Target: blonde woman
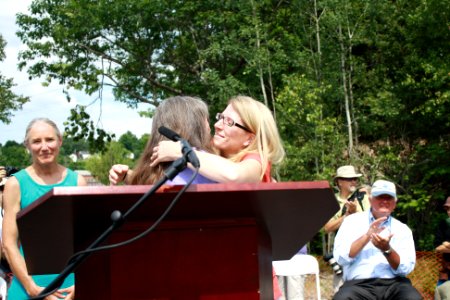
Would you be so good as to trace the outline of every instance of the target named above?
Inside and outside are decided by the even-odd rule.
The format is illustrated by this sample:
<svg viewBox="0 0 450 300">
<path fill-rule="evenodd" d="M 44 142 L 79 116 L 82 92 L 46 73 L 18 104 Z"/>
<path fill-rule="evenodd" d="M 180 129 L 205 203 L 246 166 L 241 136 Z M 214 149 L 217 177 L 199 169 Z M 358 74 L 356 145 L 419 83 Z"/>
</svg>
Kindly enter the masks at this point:
<svg viewBox="0 0 450 300">
<path fill-rule="evenodd" d="M 195 151 L 200 161 L 200 174 L 212 180 L 219 182 L 271 182 L 271 167 L 282 162 L 285 153 L 282 144 L 272 113 L 263 103 L 246 96 L 233 97 L 224 111 L 216 115 L 215 132 L 212 141 L 213 146 L 220 155 L 199 151 Z M 162 162 L 172 161 L 182 156 L 179 142 L 162 141 L 153 149 L 152 162 L 151 166 L 155 166 Z"/>
<path fill-rule="evenodd" d="M 238 96 L 231 99 L 223 112 L 216 115 L 215 132 L 212 142 L 214 147 L 221 156 L 205 152 L 195 151 L 200 161 L 200 174 L 214 181 L 223 183 L 230 182 L 244 183 L 249 182 L 268 182 L 272 181 L 271 172 L 272 165 L 281 163 L 285 153 L 282 144 L 272 113 L 263 103 L 246 96 Z M 153 149 L 152 162 L 151 166 L 156 166 L 162 162 L 173 161 L 181 156 L 181 144 L 169 141 L 162 141 Z M 274 299 L 283 299 L 275 274 L 273 272 L 273 279 Z"/>
</svg>

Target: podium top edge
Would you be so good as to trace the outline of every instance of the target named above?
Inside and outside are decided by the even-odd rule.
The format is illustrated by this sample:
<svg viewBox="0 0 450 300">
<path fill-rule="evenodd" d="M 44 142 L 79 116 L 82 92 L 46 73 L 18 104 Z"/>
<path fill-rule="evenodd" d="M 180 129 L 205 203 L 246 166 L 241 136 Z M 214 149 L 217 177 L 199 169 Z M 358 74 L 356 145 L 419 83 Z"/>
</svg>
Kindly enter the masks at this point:
<svg viewBox="0 0 450 300">
<path fill-rule="evenodd" d="M 321 181 L 303 181 L 281 182 L 259 183 L 224 183 L 202 184 L 192 184 L 185 192 L 206 192 L 229 191 L 245 191 L 294 190 L 301 189 L 305 190 L 314 189 L 331 189 L 330 185 L 328 181 L 325 180 Z M 141 194 L 147 192 L 151 187 L 151 185 L 122 185 L 118 186 L 84 186 L 80 187 L 76 186 L 72 187 L 56 187 L 48 192 L 49 196 L 82 195 L 90 194 L 91 195 L 95 194 L 99 195 L 118 194 Z M 176 192 L 182 189 L 183 185 L 164 185 L 158 189 L 157 193 Z"/>
<path fill-rule="evenodd" d="M 322 190 L 332 190 L 328 181 L 322 181 L 301 181 L 281 182 L 259 183 L 224 183 L 202 184 L 192 184 L 186 191 L 186 193 L 209 193 L 232 192 L 250 192 L 275 191 Z M 135 195 L 136 196 L 145 194 L 151 189 L 152 185 L 122 185 L 120 186 L 83 186 L 61 187 L 55 187 L 42 196 L 27 207 L 18 213 L 17 218 L 20 218 L 27 214 L 35 208 L 50 199 L 55 197 L 60 198 L 90 196 L 99 197 Z M 168 193 L 178 193 L 184 186 L 182 185 L 163 185 L 157 190 L 156 194 Z"/>
</svg>

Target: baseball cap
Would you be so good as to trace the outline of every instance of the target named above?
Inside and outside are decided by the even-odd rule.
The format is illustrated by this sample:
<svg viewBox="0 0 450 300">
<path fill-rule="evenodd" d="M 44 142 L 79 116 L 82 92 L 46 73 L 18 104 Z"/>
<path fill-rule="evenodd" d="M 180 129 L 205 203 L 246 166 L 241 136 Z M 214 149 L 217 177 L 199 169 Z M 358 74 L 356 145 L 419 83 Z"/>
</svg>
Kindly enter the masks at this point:
<svg viewBox="0 0 450 300">
<path fill-rule="evenodd" d="M 391 196 L 397 199 L 396 193 L 396 189 L 395 184 L 389 181 L 383 180 L 378 180 L 373 183 L 371 191 L 372 196 L 377 197 L 381 195 L 386 194 Z"/>
</svg>

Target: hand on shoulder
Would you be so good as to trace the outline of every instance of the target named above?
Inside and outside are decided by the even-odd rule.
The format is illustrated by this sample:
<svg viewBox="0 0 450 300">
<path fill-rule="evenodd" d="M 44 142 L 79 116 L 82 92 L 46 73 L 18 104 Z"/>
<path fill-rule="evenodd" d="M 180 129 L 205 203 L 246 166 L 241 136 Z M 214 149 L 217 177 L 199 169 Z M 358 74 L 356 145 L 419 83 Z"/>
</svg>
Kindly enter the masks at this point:
<svg viewBox="0 0 450 300">
<path fill-rule="evenodd" d="M 153 147 L 153 152 L 151 158 L 151 166 L 153 167 L 157 165 L 162 162 L 173 161 L 181 157 L 182 156 L 181 147 L 181 143 L 179 142 L 167 141 L 162 141 L 158 143 L 158 146 Z"/>
</svg>

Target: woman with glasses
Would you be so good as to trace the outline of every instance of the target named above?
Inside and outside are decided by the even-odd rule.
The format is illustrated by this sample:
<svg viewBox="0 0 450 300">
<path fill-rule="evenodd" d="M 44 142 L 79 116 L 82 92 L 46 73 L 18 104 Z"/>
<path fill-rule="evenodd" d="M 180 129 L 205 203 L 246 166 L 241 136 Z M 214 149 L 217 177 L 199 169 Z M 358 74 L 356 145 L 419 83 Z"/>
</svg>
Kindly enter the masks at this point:
<svg viewBox="0 0 450 300">
<path fill-rule="evenodd" d="M 164 140 L 156 131 L 159 126 L 163 125 L 173 130 L 189 141 L 196 149 L 195 151 L 200 161 L 200 168 L 199 173 L 212 182 L 271 182 L 271 165 L 280 163 L 284 156 L 284 151 L 273 116 L 268 108 L 263 104 L 249 97 L 239 96 L 232 98 L 224 111 L 216 115 L 215 134 L 212 140 L 212 146 L 219 155 L 211 153 L 214 151 L 205 152 L 209 149 L 206 143 L 200 144 L 193 143 L 189 137 L 198 136 L 206 136 L 205 131 L 200 128 L 192 130 L 192 123 L 208 121 L 202 117 L 186 120 L 186 112 L 192 112 L 192 106 L 188 107 L 183 110 L 168 107 L 166 100 L 158 107 L 157 111 L 163 110 L 166 117 L 158 121 L 154 119 L 153 123 L 152 136 L 160 136 L 157 140 L 149 141 L 140 163 L 136 169 L 150 170 L 168 162 L 173 161 L 182 156 L 180 143 Z M 109 172 L 110 184 L 116 184 L 122 181 L 138 184 L 151 184 L 153 181 L 142 181 L 136 183 L 136 175 L 124 165 L 114 165 Z M 277 283 L 275 275 L 274 276 L 274 298 L 278 299 L 282 296 Z M 149 168 L 149 155 L 151 155 L 151 163 Z M 170 124 L 179 124 L 174 127 Z"/>
<path fill-rule="evenodd" d="M 268 182 L 272 181 L 271 172 L 272 165 L 280 163 L 284 157 L 285 152 L 272 113 L 264 104 L 249 97 L 243 96 L 238 96 L 231 99 L 223 112 L 216 115 L 215 132 L 212 142 L 214 148 L 221 155 L 198 151 L 196 153 L 200 161 L 200 174 L 214 181 L 223 183 L 230 182 L 246 183 L 251 182 Z M 162 162 L 172 161 L 182 156 L 180 143 L 168 141 L 162 141 L 153 149 L 152 162 L 151 166 L 155 166 Z M 273 272 L 274 294 L 274 299 L 281 299 L 282 295 L 275 275 Z"/>
<path fill-rule="evenodd" d="M 224 111 L 216 115 L 217 120 L 214 126 L 215 131 L 212 141 L 213 146 L 219 155 L 198 151 L 196 153 L 200 161 L 200 174 L 214 181 L 223 183 L 228 182 L 271 182 L 271 165 L 279 164 L 284 157 L 284 149 L 271 111 L 262 103 L 246 96 L 233 97 Z M 162 141 L 153 149 L 152 162 L 151 166 L 155 166 L 162 162 L 172 161 L 182 156 L 179 143 L 168 141 Z"/>
</svg>

